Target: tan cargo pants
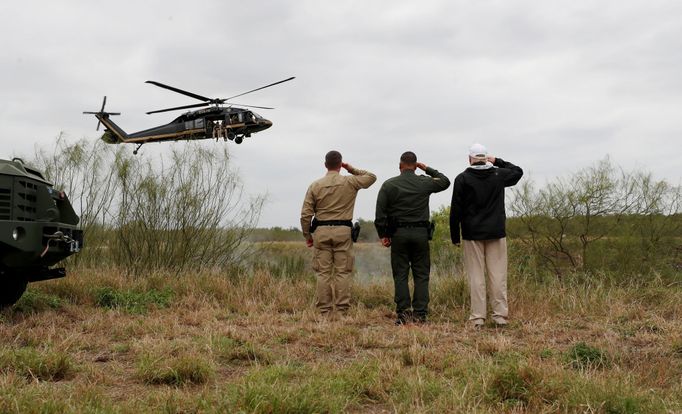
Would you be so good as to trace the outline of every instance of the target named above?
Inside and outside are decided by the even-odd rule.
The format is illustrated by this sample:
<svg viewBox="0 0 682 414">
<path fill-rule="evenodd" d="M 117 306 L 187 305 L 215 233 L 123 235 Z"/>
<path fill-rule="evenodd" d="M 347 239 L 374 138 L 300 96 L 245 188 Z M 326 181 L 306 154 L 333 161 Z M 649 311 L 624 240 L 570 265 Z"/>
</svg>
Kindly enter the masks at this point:
<svg viewBox="0 0 682 414">
<path fill-rule="evenodd" d="M 463 240 L 464 266 L 469 280 L 471 300 L 471 312 L 469 320 L 475 323 L 484 323 L 487 314 L 486 301 L 486 270 L 491 303 L 493 322 L 506 325 L 508 317 L 507 286 L 507 253 L 506 238 L 487 240 Z"/>
<path fill-rule="evenodd" d="M 351 237 L 351 228 L 346 226 L 318 226 L 313 235 L 313 241 L 314 253 L 312 266 L 317 276 L 317 297 L 316 308 L 323 314 L 329 314 L 336 307 L 337 311 L 342 312 L 347 311 L 350 305 L 350 285 L 354 261 L 353 250 L 353 245 Z"/>
</svg>

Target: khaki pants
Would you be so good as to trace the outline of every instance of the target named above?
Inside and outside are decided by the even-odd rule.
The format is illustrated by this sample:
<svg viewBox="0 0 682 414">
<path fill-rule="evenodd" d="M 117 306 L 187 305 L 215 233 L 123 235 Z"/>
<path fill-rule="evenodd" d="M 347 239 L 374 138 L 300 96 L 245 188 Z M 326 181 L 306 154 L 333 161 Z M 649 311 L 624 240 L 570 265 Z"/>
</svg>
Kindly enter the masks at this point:
<svg viewBox="0 0 682 414">
<path fill-rule="evenodd" d="M 350 226 L 318 226 L 313 235 L 314 247 L 313 268 L 317 276 L 317 299 L 316 306 L 323 315 L 332 311 L 334 306 L 341 312 L 348 310 L 350 303 L 350 284 L 354 261 Z"/>
<path fill-rule="evenodd" d="M 492 318 L 494 322 L 502 324 L 507 323 L 508 315 L 507 290 L 507 253 L 506 238 L 487 240 L 463 240 L 464 258 L 464 265 L 469 280 L 471 300 L 471 312 L 469 320 L 479 323 L 484 322 L 487 314 L 486 301 L 486 270 L 492 310 Z"/>
</svg>

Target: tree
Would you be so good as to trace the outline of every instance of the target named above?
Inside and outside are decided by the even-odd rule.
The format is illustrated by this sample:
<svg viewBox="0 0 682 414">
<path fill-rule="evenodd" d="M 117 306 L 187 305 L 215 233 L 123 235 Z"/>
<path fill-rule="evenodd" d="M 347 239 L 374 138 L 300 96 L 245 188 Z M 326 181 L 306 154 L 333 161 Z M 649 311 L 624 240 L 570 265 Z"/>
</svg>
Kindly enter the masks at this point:
<svg viewBox="0 0 682 414">
<path fill-rule="evenodd" d="M 523 223 L 523 233 L 519 238 L 559 275 L 567 267 L 574 270 L 595 270 L 607 263 L 614 264 L 605 253 L 616 256 L 610 248 L 594 249 L 595 243 L 604 242 L 608 245 L 617 245 L 633 234 L 638 234 L 651 243 L 660 243 L 680 228 L 680 221 L 676 214 L 680 212 L 681 189 L 662 181 L 655 181 L 649 172 L 628 172 L 615 167 L 608 158 L 594 165 L 577 172 L 566 178 L 558 178 L 546 184 L 544 188 L 537 190 L 530 179 L 514 189 L 510 212 Z M 645 256 L 649 251 L 645 249 L 639 252 Z"/>
<path fill-rule="evenodd" d="M 247 236 L 258 220 L 264 199 L 260 196 L 248 197 L 237 172 L 230 167 L 230 158 L 227 149 L 215 152 L 191 144 L 172 151 L 169 160 L 130 155 L 122 146 L 116 151 L 99 141 L 69 143 L 60 136 L 52 154 L 44 150 L 37 151 L 34 164 L 71 197 L 76 210 L 80 212 L 86 247 L 77 257 L 85 264 L 95 265 L 105 263 L 121 266 L 131 273 L 141 273 L 159 269 L 177 272 L 188 269 L 224 267 L 238 263 L 248 250 L 245 243 Z"/>
</svg>

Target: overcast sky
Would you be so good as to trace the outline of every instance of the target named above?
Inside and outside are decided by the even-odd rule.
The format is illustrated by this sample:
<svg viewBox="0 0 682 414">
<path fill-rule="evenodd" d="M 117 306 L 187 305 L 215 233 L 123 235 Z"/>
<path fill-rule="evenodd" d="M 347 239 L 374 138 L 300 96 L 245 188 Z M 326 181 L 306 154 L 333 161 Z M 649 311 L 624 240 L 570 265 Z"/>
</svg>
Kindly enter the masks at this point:
<svg viewBox="0 0 682 414">
<path fill-rule="evenodd" d="M 180 113 L 145 115 L 145 111 L 197 102 L 186 97 L 143 83 L 151 79 L 210 97 L 226 97 L 291 76 L 298 79 L 239 99 L 242 103 L 277 107 L 260 113 L 275 125 L 239 145 L 208 140 L 202 145 L 218 148 L 229 144 L 236 164 L 252 194 L 269 194 L 260 226 L 297 226 L 303 197 L 309 183 L 324 174 L 323 155 L 332 148 L 341 151 L 347 163 L 376 172 L 380 182 L 359 194 L 355 217 L 373 218 L 375 200 L 381 182 L 397 174 L 397 160 L 404 150 L 415 150 L 420 160 L 453 178 L 466 167 L 467 147 L 481 141 L 492 153 L 523 167 L 528 176 L 539 182 L 591 165 L 607 156 L 625 168 L 645 168 L 677 185 L 682 177 L 682 2 L 674 0 L 530 1 L 495 0 L 345 1 L 325 2 L 313 0 L 265 1 L 42 1 L 26 0 L 0 3 L 2 46 L 0 57 L 0 134 L 3 144 L 0 158 L 33 153 L 33 148 L 49 146 L 61 131 L 72 139 L 98 139 L 95 117 L 81 115 L 82 110 L 98 110 L 103 96 L 108 95 L 107 109 L 124 113 L 114 120 L 130 133 L 168 122 Z M 140 152 L 153 157 L 183 143 L 147 144 Z M 432 197 L 432 210 L 449 202 L 451 189 Z"/>
</svg>

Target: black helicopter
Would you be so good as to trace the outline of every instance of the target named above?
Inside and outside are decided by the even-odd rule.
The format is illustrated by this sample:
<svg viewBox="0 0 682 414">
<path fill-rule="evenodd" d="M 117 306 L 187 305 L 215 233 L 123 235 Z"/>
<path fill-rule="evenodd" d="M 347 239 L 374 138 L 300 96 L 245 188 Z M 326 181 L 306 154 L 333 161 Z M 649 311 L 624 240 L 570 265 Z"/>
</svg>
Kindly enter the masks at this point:
<svg viewBox="0 0 682 414">
<path fill-rule="evenodd" d="M 272 122 L 252 111 L 244 108 L 273 109 L 275 108 L 239 104 L 223 106 L 229 100 L 295 79 L 295 76 L 227 98 L 209 98 L 154 81 L 145 82 L 203 101 L 200 103 L 146 112 L 150 114 L 185 109 L 210 106 L 210 107 L 184 113 L 169 123 L 164 125 L 129 134 L 124 131 L 109 118 L 114 115 L 120 115 L 120 113 L 108 112 L 104 110 L 106 103 L 105 95 L 101 109 L 97 112 L 82 112 L 86 114 L 93 114 L 98 120 L 97 131 L 103 123 L 106 128 L 101 138 L 105 142 L 110 144 L 131 143 L 138 145 L 133 152 L 135 155 L 143 144 L 150 142 L 209 139 L 209 138 L 231 140 L 238 144 L 255 133 L 266 129 L 272 126 Z"/>
</svg>

